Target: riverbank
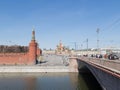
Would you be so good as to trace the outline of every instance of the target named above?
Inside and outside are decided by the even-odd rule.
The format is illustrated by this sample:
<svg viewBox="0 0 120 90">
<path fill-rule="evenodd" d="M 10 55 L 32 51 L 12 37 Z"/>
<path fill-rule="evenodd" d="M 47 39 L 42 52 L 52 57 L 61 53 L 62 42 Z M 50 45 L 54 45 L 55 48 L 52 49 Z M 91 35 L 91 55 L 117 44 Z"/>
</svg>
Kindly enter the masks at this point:
<svg viewBox="0 0 120 90">
<path fill-rule="evenodd" d="M 69 67 L 67 66 L 39 66 L 35 65 L 37 66 L 0 66 L 0 73 L 33 73 L 46 72 L 44 73 L 49 72 L 70 72 Z"/>
<path fill-rule="evenodd" d="M 37 63 L 36 65 L 1 65 L 0 68 L 0 73 L 33 73 L 46 72 L 44 73 L 49 72 L 75 72 L 73 68 L 69 65 L 69 60 L 67 56 L 59 55 L 51 55 L 45 54 L 43 55 L 42 56 L 42 61 Z"/>
</svg>

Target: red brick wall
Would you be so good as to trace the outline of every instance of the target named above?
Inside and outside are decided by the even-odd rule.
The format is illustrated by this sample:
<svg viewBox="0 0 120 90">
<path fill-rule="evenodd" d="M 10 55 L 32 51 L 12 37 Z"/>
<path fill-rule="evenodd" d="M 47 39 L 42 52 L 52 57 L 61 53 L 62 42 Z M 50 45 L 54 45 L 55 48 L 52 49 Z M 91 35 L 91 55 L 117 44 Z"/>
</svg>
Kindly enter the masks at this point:
<svg viewBox="0 0 120 90">
<path fill-rule="evenodd" d="M 1 53 L 0 56 L 0 64 L 3 65 L 25 65 L 29 63 L 27 63 L 28 61 L 28 53 Z"/>
<path fill-rule="evenodd" d="M 37 47 L 37 56 L 38 56 L 42 54 L 42 50 L 41 49 Z"/>
<path fill-rule="evenodd" d="M 29 47 L 29 52 L 25 53 L 0 53 L 0 65 L 34 65 L 36 63 L 37 57 L 38 56 L 41 54 L 40 50 L 37 46 L 37 44 L 34 40 L 30 42 Z"/>
</svg>

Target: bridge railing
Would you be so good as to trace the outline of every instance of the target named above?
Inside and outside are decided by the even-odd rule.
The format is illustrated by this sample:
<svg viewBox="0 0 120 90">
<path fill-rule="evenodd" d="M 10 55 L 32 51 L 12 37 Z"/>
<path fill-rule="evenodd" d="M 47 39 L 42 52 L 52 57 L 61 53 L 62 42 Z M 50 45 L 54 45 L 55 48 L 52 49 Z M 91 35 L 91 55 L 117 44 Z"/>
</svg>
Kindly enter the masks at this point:
<svg viewBox="0 0 120 90">
<path fill-rule="evenodd" d="M 100 66 L 108 68 L 115 71 L 120 72 L 120 60 L 107 60 L 103 59 L 91 58 L 79 58 L 85 61 L 93 63 Z"/>
</svg>

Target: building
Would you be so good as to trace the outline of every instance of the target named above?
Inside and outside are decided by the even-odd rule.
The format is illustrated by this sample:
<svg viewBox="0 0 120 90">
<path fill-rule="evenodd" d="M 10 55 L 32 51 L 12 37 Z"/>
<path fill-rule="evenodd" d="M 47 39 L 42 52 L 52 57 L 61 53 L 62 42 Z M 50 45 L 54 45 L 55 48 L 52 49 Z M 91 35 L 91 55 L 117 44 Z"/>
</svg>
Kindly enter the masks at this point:
<svg viewBox="0 0 120 90">
<path fill-rule="evenodd" d="M 120 53 L 120 48 L 114 47 L 108 47 L 104 48 L 100 48 L 101 53 L 104 54 L 116 53 Z"/>
<path fill-rule="evenodd" d="M 33 28 L 32 34 L 32 38 L 29 44 L 29 48 L 28 52 L 24 53 L 0 53 L 0 65 L 35 65 L 36 63 L 37 57 L 41 55 L 41 52 L 42 54 L 40 47 L 39 49 L 38 44 L 35 39 L 35 31 Z"/>
<path fill-rule="evenodd" d="M 71 54 L 71 50 L 68 50 L 70 49 L 66 47 L 62 44 L 61 39 L 60 41 L 56 48 L 55 53 L 58 54 Z"/>
</svg>

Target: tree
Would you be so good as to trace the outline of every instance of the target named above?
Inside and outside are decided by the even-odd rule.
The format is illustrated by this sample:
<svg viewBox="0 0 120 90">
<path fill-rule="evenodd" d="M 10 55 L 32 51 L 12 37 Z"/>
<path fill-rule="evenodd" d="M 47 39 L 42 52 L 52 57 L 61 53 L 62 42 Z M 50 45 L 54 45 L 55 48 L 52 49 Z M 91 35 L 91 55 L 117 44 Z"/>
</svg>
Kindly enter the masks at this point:
<svg viewBox="0 0 120 90">
<path fill-rule="evenodd" d="M 12 45 L 14 46 L 1 45 L 0 46 L 0 53 L 19 53 L 28 52 L 28 47 L 26 46 Z"/>
</svg>

